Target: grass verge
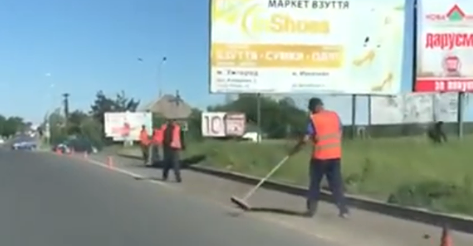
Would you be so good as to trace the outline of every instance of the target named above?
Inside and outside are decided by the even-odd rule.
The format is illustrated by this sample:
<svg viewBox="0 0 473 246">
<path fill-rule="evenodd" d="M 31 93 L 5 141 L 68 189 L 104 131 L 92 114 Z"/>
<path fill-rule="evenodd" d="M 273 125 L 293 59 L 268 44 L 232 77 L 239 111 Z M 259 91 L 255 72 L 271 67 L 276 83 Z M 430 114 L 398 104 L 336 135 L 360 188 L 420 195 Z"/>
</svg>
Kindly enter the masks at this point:
<svg viewBox="0 0 473 246">
<path fill-rule="evenodd" d="M 467 136 L 460 140 L 452 139 L 449 143 L 437 146 L 433 145 L 423 138 L 413 137 L 382 139 L 373 139 L 345 141 L 343 147 L 343 174 L 347 192 L 397 204 L 422 207 L 437 211 L 468 214 L 473 216 L 473 207 L 471 203 L 473 199 L 473 165 L 471 161 L 473 154 L 473 136 Z M 294 142 L 269 140 L 259 144 L 244 142 L 206 140 L 201 142 L 190 143 L 184 155 L 188 157 L 199 155 L 206 155 L 206 160 L 202 165 L 249 174 L 256 176 L 263 176 L 278 162 L 282 159 Z M 310 155 L 310 146 L 294 156 L 274 175 L 273 180 L 300 185 L 306 185 L 308 181 L 308 163 Z M 121 153 L 140 154 L 138 149 L 123 149 Z"/>
</svg>

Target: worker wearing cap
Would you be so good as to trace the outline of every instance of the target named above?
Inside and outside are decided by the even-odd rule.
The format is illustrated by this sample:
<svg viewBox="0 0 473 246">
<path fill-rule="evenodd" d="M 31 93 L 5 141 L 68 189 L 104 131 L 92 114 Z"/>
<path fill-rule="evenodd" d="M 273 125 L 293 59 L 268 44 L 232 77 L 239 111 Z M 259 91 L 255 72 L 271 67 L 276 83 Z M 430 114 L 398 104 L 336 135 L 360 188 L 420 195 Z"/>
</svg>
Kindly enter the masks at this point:
<svg viewBox="0 0 473 246">
<path fill-rule="evenodd" d="M 317 205 L 320 195 L 320 184 L 323 176 L 326 176 L 331 190 L 339 210 L 339 215 L 344 218 L 348 216 L 348 209 L 346 205 L 343 188 L 343 183 L 341 173 L 341 147 L 342 125 L 339 117 L 336 112 L 324 109 L 322 100 L 318 98 L 310 98 L 308 108 L 310 112 L 310 118 L 306 134 L 296 146 L 291 150 L 290 155 L 297 153 L 307 141 L 312 142 L 313 148 L 310 164 L 309 171 L 310 180 L 307 198 L 307 216 L 312 217 L 315 213 L 317 209 Z"/>
<path fill-rule="evenodd" d="M 184 135 L 182 130 L 179 124 L 174 120 L 169 120 L 166 124 L 162 126 L 163 138 L 162 144 L 163 152 L 163 165 L 162 178 L 165 182 L 168 178 L 168 174 L 171 168 L 173 169 L 176 181 L 180 183 L 182 181 L 180 171 L 180 152 L 185 149 L 184 140 Z"/>
<path fill-rule="evenodd" d="M 144 162 L 145 166 L 148 162 L 149 154 L 149 143 L 150 145 L 149 135 L 146 129 L 146 125 L 142 125 L 142 128 L 140 132 L 140 145 L 142 152 Z"/>
</svg>

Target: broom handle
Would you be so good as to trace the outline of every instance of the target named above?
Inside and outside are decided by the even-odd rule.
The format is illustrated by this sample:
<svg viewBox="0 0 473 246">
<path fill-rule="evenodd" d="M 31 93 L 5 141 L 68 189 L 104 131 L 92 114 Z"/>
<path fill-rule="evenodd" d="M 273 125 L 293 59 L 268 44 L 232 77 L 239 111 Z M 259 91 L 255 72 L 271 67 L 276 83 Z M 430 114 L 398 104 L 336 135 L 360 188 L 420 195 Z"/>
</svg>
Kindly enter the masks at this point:
<svg viewBox="0 0 473 246">
<path fill-rule="evenodd" d="M 289 155 L 285 157 L 266 175 L 266 176 L 259 181 L 259 183 L 248 192 L 243 199 L 243 200 L 247 200 L 262 184 L 278 170 L 289 158 Z"/>
</svg>

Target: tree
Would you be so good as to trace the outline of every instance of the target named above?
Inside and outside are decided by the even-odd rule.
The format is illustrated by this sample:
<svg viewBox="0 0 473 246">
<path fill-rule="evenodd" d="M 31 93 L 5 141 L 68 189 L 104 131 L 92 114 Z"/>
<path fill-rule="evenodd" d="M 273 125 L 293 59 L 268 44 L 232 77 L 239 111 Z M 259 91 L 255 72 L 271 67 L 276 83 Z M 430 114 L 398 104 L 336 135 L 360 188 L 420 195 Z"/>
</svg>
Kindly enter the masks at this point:
<svg viewBox="0 0 473 246">
<path fill-rule="evenodd" d="M 202 138 L 202 134 L 201 129 L 202 119 L 201 117 L 202 111 L 198 109 L 194 108 L 193 108 L 190 116 L 188 120 L 187 119 L 188 127 L 188 137 L 194 140 L 201 140 Z"/>
<path fill-rule="evenodd" d="M 296 104 L 293 98 L 289 97 L 286 97 L 282 98 L 280 101 L 279 99 L 279 103 L 284 103 L 292 107 L 296 107 Z"/>
<path fill-rule="evenodd" d="M 114 100 L 111 99 L 105 96 L 105 94 L 101 91 L 100 91 L 96 94 L 96 98 L 94 102 L 91 106 L 91 110 L 90 112 L 93 118 L 97 120 L 103 124 L 104 120 L 104 113 L 107 112 L 114 112 L 115 110 Z"/>
<path fill-rule="evenodd" d="M 85 113 L 79 110 L 74 110 L 69 116 L 68 123 L 68 127 L 67 132 L 70 134 L 74 134 L 76 135 L 81 134 L 81 128 L 82 124 L 89 116 Z"/>
<path fill-rule="evenodd" d="M 53 144 L 56 144 L 61 142 L 67 139 L 67 133 L 65 129 L 64 130 L 65 123 L 65 119 L 62 114 L 61 116 L 60 109 L 57 109 L 46 118 L 46 122 L 44 122 L 43 126 L 47 131 L 47 123 L 49 123 L 49 131 L 50 137 L 49 142 Z"/>
<path fill-rule="evenodd" d="M 10 117 L 6 119 L 3 116 L 3 123 L 1 129 L 2 130 L 1 135 L 5 137 L 11 136 L 18 132 L 19 131 L 23 130 L 25 126 L 25 124 L 22 118 L 20 117 Z"/>
<path fill-rule="evenodd" d="M 0 136 L 5 136 L 4 133 L 4 126 L 7 119 L 2 115 L 0 115 Z"/>
<path fill-rule="evenodd" d="M 109 112 L 122 112 L 126 111 L 135 112 L 140 102 L 134 99 L 128 98 L 123 91 L 117 94 L 115 99 L 110 98 L 105 95 L 102 91 L 96 93 L 96 98 L 94 102 L 91 106 L 91 110 L 90 113 L 94 119 L 103 124 L 104 122 L 104 113 Z"/>
<path fill-rule="evenodd" d="M 76 110 L 69 114 L 67 129 L 65 129 L 65 119 L 63 115 L 61 115 L 59 110 L 55 111 L 57 112 L 52 113 L 49 117 L 51 140 L 51 144 L 56 144 L 64 141 L 72 136 L 84 138 L 90 140 L 92 144 L 96 147 L 102 147 L 104 143 L 103 134 L 103 129 L 102 125 L 89 115 L 82 111 Z M 47 125 L 44 122 L 43 126 Z"/>
<path fill-rule="evenodd" d="M 125 91 L 122 91 L 116 95 L 115 104 L 115 109 L 118 111 L 126 111 L 135 112 L 138 107 L 140 103 L 140 101 L 135 101 L 137 100 L 127 98 L 124 92 Z"/>
<path fill-rule="evenodd" d="M 92 144 L 96 147 L 101 148 L 104 144 L 105 142 L 103 138 L 103 128 L 102 124 L 98 122 L 94 119 L 91 117 L 87 117 L 82 120 L 80 127 L 80 131 L 81 135 L 91 141 Z"/>
</svg>

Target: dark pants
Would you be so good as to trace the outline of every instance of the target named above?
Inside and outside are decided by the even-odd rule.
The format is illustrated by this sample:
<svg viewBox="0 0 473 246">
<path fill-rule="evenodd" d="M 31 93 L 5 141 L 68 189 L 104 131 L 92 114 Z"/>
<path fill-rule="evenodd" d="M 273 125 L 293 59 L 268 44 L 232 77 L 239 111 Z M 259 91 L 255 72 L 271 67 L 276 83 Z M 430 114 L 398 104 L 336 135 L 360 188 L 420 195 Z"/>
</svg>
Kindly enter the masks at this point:
<svg viewBox="0 0 473 246">
<path fill-rule="evenodd" d="M 157 166 L 160 160 L 159 146 L 155 144 L 154 144 L 150 146 L 151 151 L 150 156 L 151 156 L 150 161 L 151 159 L 151 165 L 153 166 Z"/>
<path fill-rule="evenodd" d="M 148 163 L 149 155 L 149 146 L 144 144 L 141 144 L 142 155 L 143 157 L 144 164 L 147 164 Z"/>
<path fill-rule="evenodd" d="M 310 175 L 310 180 L 309 189 L 307 197 L 307 204 L 308 210 L 315 210 L 320 197 L 320 184 L 323 176 L 326 176 L 328 183 L 337 206 L 341 213 L 348 213 L 348 211 L 344 195 L 344 190 L 342 177 L 341 172 L 341 162 L 339 158 L 337 159 L 329 159 L 325 160 L 311 159 L 309 171 Z"/>
<path fill-rule="evenodd" d="M 162 177 L 163 175 L 163 180 L 167 180 L 168 176 L 168 174 L 171 168 L 173 169 L 175 177 L 176 182 L 181 182 L 180 167 L 180 155 L 179 150 L 177 150 L 169 148 L 163 148 L 163 170 Z"/>
</svg>

